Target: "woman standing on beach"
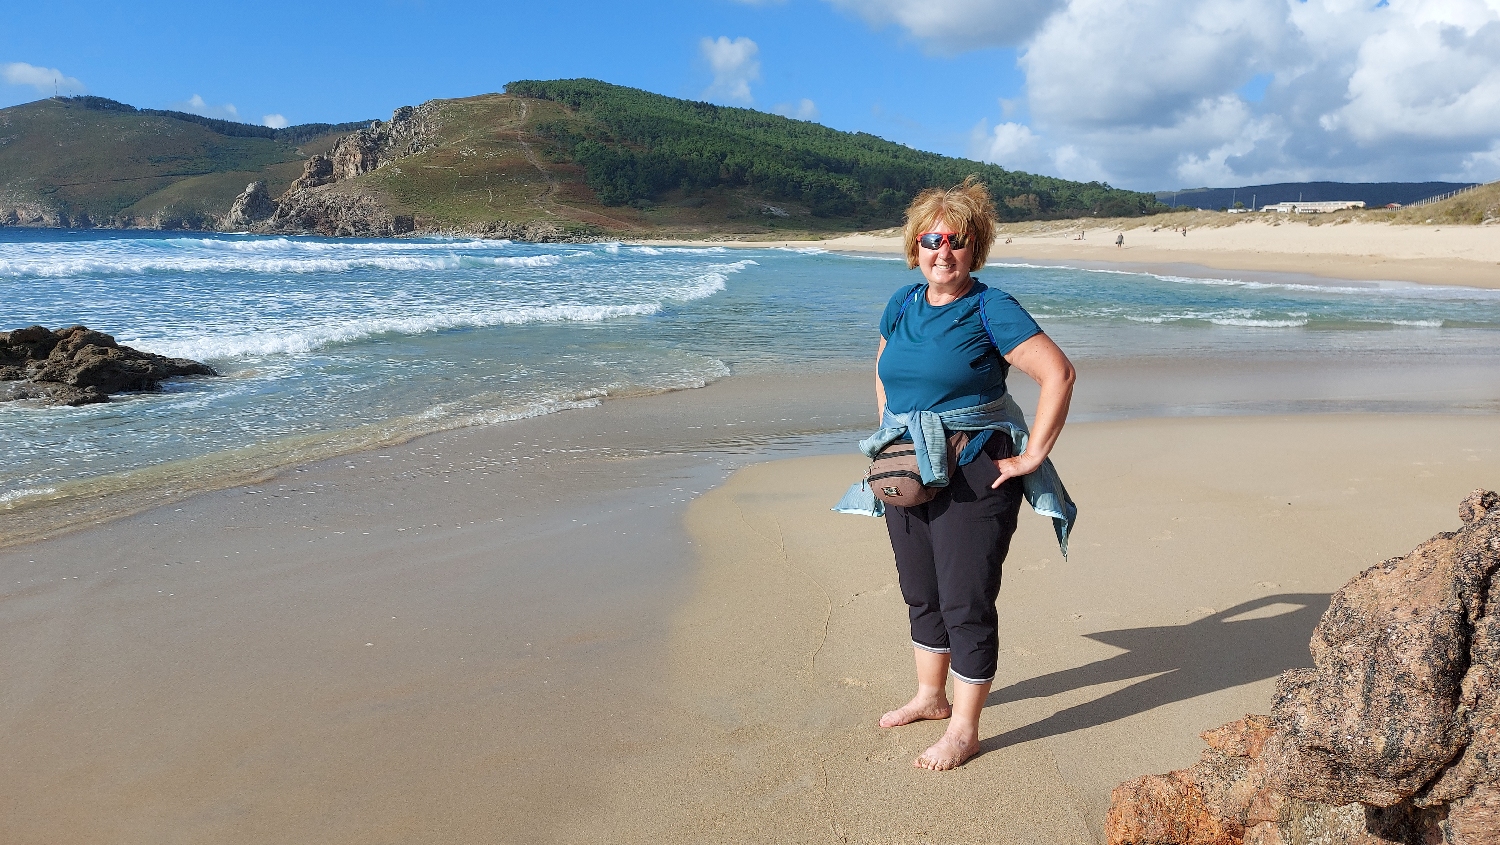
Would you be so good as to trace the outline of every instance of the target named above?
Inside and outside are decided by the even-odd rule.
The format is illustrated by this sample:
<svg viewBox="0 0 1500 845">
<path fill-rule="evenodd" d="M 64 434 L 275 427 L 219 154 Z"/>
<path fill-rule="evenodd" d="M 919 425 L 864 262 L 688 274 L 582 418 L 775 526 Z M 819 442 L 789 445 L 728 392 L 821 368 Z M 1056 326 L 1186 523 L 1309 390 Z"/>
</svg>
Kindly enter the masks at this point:
<svg viewBox="0 0 1500 845">
<path fill-rule="evenodd" d="M 916 759 L 915 766 L 939 771 L 957 767 L 979 751 L 978 722 L 996 672 L 998 653 L 996 597 L 1023 495 L 1038 512 L 1053 516 L 1063 549 L 1076 512 L 1048 458 L 1067 416 L 1075 373 L 1067 358 L 1012 296 L 983 284 L 971 273 L 983 267 L 994 238 L 994 208 L 987 188 L 972 177 L 956 188 L 926 190 L 907 208 L 904 235 L 908 265 L 920 268 L 926 282 L 902 287 L 890 298 L 880 325 L 876 387 L 882 429 L 860 445 L 870 456 L 896 440 L 912 439 L 925 483 L 942 489 L 930 503 L 883 509 L 909 614 L 918 691 L 906 705 L 884 714 L 879 723 L 888 728 L 928 719 L 951 719 L 944 736 Z M 1030 432 L 1006 389 L 1006 375 L 1012 365 L 1037 381 L 1042 390 Z M 965 430 L 971 436 L 954 463 L 949 463 L 947 433 Z M 955 678 L 952 703 L 945 692 L 948 674 Z"/>
</svg>

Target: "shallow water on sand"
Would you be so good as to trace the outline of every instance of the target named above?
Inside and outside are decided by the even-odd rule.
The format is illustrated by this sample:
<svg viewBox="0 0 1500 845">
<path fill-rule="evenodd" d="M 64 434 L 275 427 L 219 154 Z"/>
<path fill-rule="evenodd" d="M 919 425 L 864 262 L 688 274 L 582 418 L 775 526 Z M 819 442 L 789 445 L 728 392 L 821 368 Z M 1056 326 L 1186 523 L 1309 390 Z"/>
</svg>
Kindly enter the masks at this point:
<svg viewBox="0 0 1500 845">
<path fill-rule="evenodd" d="M 140 394 L 85 408 L 42 408 L 30 403 L 0 404 L 0 510 L 154 484 L 189 490 L 228 476 L 338 454 L 439 430 L 525 417 L 596 404 L 604 398 L 698 387 L 729 374 L 868 370 L 879 314 L 892 290 L 919 278 L 898 259 L 797 250 L 534 244 L 454 239 L 340 240 L 196 234 L 59 232 L 0 230 L 0 326 L 87 324 L 139 349 L 208 361 L 224 378 L 174 381 L 161 394 Z M 1076 360 L 1276 369 L 1291 362 L 1353 373 L 1373 385 L 1351 409 L 1491 410 L 1494 398 L 1463 391 L 1415 398 L 1397 382 L 1380 398 L 1381 375 L 1415 364 L 1430 371 L 1500 372 L 1500 291 L 1337 282 L 1315 285 L 1008 265 L 983 272 L 984 280 L 1015 295 Z M 1245 412 L 1244 398 L 1207 383 L 1198 400 L 1114 401 L 1109 415 Z"/>
</svg>

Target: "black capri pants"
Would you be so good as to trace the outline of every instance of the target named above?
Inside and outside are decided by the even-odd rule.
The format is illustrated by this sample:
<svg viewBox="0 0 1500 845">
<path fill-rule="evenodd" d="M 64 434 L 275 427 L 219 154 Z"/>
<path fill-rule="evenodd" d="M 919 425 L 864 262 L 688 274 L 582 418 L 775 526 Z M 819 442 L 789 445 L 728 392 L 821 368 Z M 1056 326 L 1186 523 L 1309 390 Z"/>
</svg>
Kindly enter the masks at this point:
<svg viewBox="0 0 1500 845">
<path fill-rule="evenodd" d="M 960 680 L 976 685 L 994 680 L 998 655 L 998 615 L 996 603 L 1001 583 L 1001 569 L 1015 531 L 1023 492 L 1020 478 L 1010 479 L 998 489 L 990 489 L 999 473 L 993 461 L 1011 456 L 1010 438 L 1001 430 L 990 435 L 980 455 L 955 471 L 948 487 L 930 502 L 909 508 L 886 506 L 885 518 L 895 557 L 901 591 L 909 609 L 912 645 L 929 652 L 950 654 L 950 672 Z"/>
</svg>

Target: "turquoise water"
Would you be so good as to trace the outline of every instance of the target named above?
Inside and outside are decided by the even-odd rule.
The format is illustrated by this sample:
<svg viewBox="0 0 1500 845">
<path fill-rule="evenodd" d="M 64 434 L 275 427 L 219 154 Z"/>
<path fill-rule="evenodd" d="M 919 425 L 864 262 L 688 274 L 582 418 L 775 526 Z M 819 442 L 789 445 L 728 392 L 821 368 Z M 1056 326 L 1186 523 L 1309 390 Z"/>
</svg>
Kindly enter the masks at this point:
<svg viewBox="0 0 1500 845">
<path fill-rule="evenodd" d="M 428 431 L 529 416 L 598 403 L 602 398 L 697 387 L 731 374 L 870 368 L 880 310 L 895 287 L 919 279 L 898 260 L 794 250 L 530 244 L 475 240 L 339 240 L 218 235 L 0 230 L 0 328 L 86 324 L 137 348 L 210 362 L 225 378 L 175 381 L 161 394 L 139 394 L 84 408 L 43 408 L 30 403 L 0 404 L 0 507 L 13 507 L 83 485 L 171 466 L 190 485 L 192 475 L 302 461 Z M 1454 358 L 1500 365 L 1500 293 L 1454 288 L 1344 284 L 1317 286 L 1021 266 L 995 266 L 981 276 L 1019 299 L 1074 358 L 1087 359 L 1300 360 L 1313 356 L 1379 362 Z"/>
</svg>

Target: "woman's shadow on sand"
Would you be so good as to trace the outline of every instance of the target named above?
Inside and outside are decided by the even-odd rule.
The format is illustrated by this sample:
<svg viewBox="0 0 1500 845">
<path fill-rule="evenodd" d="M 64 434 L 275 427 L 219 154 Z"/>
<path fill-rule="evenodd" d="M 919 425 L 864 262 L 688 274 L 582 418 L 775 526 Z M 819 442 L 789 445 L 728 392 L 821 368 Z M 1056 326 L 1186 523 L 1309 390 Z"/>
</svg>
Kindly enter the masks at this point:
<svg viewBox="0 0 1500 845">
<path fill-rule="evenodd" d="M 1089 638 L 1127 651 L 1114 657 L 1022 681 L 990 693 L 986 706 L 1052 696 L 1092 686 L 1145 677 L 1143 681 L 1059 712 L 1044 719 L 982 741 L 984 752 L 1105 724 L 1168 704 L 1275 676 L 1288 669 L 1311 665 L 1308 644 L 1313 630 L 1328 605 L 1330 594 L 1276 594 L 1246 602 L 1183 625 L 1139 628 L 1086 634 Z"/>
</svg>

